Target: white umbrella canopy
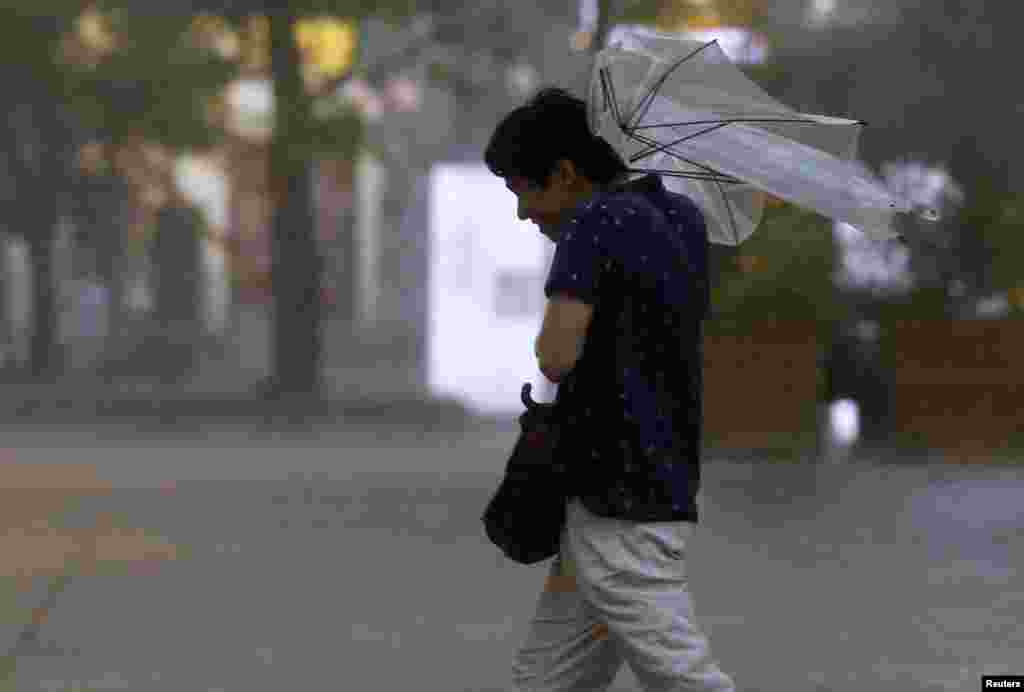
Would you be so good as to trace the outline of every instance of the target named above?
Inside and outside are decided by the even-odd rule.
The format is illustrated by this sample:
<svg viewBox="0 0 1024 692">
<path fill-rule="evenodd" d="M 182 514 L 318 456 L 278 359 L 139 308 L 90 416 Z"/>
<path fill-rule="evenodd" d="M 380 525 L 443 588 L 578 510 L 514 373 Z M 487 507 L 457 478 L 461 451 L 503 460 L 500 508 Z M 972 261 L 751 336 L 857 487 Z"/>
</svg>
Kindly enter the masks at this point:
<svg viewBox="0 0 1024 692">
<path fill-rule="evenodd" d="M 717 43 L 626 33 L 624 39 L 598 53 L 591 74 L 588 97 L 588 123 L 593 134 L 604 138 L 620 155 L 633 172 L 660 174 L 667 189 L 689 196 L 707 216 L 709 241 L 719 244 L 738 246 L 755 231 L 763 215 L 766 193 L 855 227 L 877 240 L 899 236 L 893 227 L 894 214 L 914 212 L 911 203 L 893 193 L 856 158 L 858 141 L 864 122 L 797 112 L 768 95 L 727 57 Z"/>
</svg>

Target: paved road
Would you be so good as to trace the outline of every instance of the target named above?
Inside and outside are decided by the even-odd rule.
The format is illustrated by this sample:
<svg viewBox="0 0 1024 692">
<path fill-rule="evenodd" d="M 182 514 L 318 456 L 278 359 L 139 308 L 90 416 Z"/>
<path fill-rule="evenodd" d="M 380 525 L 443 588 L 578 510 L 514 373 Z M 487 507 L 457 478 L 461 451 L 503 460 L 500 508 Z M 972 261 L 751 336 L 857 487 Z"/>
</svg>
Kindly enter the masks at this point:
<svg viewBox="0 0 1024 692">
<path fill-rule="evenodd" d="M 111 495 L 85 500 L 75 520 L 86 523 L 95 511 L 115 511 L 192 552 L 145 575 L 77 577 L 67 587 L 40 633 L 51 654 L 19 657 L 16 690 L 102 689 L 247 692 L 293 690 L 496 692 L 510 689 L 510 664 L 548 566 L 523 567 L 505 561 L 482 537 L 478 517 L 516 434 L 509 426 L 485 426 L 469 432 L 430 433 L 407 428 L 365 427 L 276 441 L 251 430 L 208 431 L 203 442 L 182 439 L 98 439 L 83 432 L 41 437 L 39 431 L 4 434 L 18 464 L 77 463 L 94 465 L 116 488 Z M 839 466 L 773 466 L 714 459 L 705 464 L 702 524 L 694 542 L 690 567 L 699 615 L 724 666 L 746 692 L 975 690 L 983 672 L 1024 672 L 1024 589 L 1015 575 L 1024 564 L 1024 520 L 1020 508 L 1024 469 L 856 463 Z M 616 681 L 616 692 L 639 690 L 626 667 Z"/>
</svg>

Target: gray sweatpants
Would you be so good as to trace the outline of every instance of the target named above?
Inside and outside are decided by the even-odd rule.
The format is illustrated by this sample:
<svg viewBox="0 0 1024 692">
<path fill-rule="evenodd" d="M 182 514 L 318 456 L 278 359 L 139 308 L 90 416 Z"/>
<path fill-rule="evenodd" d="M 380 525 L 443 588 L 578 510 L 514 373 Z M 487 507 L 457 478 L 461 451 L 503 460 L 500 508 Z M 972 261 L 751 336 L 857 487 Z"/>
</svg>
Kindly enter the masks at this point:
<svg viewBox="0 0 1024 692">
<path fill-rule="evenodd" d="M 575 498 L 567 506 L 567 521 L 562 535 L 561 554 L 555 558 L 524 643 L 516 657 L 513 674 L 516 687 L 524 692 L 602 692 L 613 682 L 624 661 L 628 663 L 646 692 L 735 692 L 734 684 L 712 657 L 707 639 L 697 626 L 685 568 L 686 546 L 696 527 L 692 522 L 634 522 L 600 517 L 591 513 Z"/>
</svg>

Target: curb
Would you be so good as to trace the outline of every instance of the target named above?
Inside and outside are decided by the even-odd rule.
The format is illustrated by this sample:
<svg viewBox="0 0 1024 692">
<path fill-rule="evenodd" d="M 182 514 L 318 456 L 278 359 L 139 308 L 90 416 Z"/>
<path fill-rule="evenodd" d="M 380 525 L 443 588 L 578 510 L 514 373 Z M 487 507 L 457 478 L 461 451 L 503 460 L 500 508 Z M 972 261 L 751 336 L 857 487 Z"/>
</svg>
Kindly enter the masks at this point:
<svg viewBox="0 0 1024 692">
<path fill-rule="evenodd" d="M 362 424 L 378 422 L 382 423 L 465 427 L 477 419 L 459 400 L 416 393 L 376 393 L 349 399 L 295 396 L 269 399 L 256 389 L 249 392 L 169 392 L 154 388 L 148 392 L 118 390 L 113 387 L 93 388 L 87 395 L 81 391 L 69 393 L 67 387 L 6 387 L 3 402 L 0 406 L 0 424 L 69 425 L 92 423 L 118 423 L 167 426 L 219 423 L 255 423 L 261 425 L 315 426 L 348 421 Z"/>
</svg>

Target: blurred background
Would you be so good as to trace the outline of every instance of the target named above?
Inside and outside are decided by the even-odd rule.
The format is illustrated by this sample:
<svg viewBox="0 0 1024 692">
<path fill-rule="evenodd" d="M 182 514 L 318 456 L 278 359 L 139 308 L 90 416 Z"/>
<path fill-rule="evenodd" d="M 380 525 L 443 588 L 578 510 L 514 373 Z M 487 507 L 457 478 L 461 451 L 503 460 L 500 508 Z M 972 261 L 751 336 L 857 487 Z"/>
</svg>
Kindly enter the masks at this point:
<svg viewBox="0 0 1024 692">
<path fill-rule="evenodd" d="M 741 688 L 819 692 L 977 689 L 981 674 L 1019 672 L 1024 633 L 1020 412 L 1024 407 L 1024 204 L 1019 127 L 1023 99 L 1013 77 L 1020 5 L 1000 0 L 300 0 L 289 5 L 249 0 L 0 0 L 0 380 L 0 690 L 281 690 L 342 684 L 343 689 L 504 690 L 548 567 L 513 565 L 488 543 L 478 520 L 516 441 L 521 385 L 533 381 L 538 400 L 555 398 L 533 358 L 553 245 L 515 215 L 515 198 L 481 161 L 498 120 L 546 84 L 584 94 L 594 53 L 627 28 L 714 40 L 773 96 L 799 111 L 865 119 L 860 156 L 890 186 L 943 213 L 938 223 L 907 226 L 906 242 L 870 243 L 857 231 L 774 201 L 757 233 L 739 248 L 712 246 L 713 310 L 705 342 L 705 445 L 699 530 L 687 569 L 716 655 Z M 613 692 L 640 689 L 626 668 Z"/>
<path fill-rule="evenodd" d="M 519 386 L 532 380 L 542 400 L 554 398 L 531 353 L 544 305 L 542 288 L 553 248 L 514 214 L 514 199 L 482 164 L 483 147 L 498 120 L 544 84 L 558 84 L 583 94 L 593 53 L 624 30 L 654 30 L 719 42 L 772 95 L 799 110 L 864 119 L 861 157 L 895 189 L 943 210 L 942 221 L 893 244 L 871 243 L 855 230 L 777 203 L 755 237 L 738 249 L 713 246 L 714 318 L 707 324 L 706 427 L 708 446 L 821 457 L 874 446 L 966 456 L 1020 446 L 1017 419 L 1024 395 L 1024 282 L 1016 265 L 1022 246 L 1020 95 L 991 81 L 1013 62 L 1011 31 L 1017 12 L 1012 3 L 905 0 L 571 0 L 516 3 L 422 0 L 295 2 L 288 11 L 266 14 L 256 0 L 42 0 L 0 7 L 6 122 L 0 152 L 0 353 L 4 418 L 39 422 L 147 415 L 173 425 L 210 416 L 292 415 L 298 422 L 348 415 L 511 418 L 519 413 Z"/>
</svg>

